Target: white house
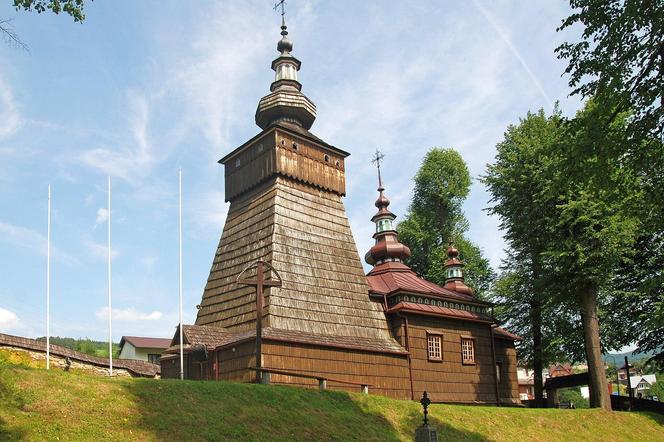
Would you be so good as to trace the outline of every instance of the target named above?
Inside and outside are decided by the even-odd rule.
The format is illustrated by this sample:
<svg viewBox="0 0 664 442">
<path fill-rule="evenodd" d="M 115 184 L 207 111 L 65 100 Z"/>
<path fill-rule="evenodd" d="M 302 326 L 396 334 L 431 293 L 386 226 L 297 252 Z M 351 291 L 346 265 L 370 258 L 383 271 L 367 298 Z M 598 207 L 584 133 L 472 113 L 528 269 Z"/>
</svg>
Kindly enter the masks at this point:
<svg viewBox="0 0 664 442">
<path fill-rule="evenodd" d="M 162 352 L 171 345 L 171 339 L 163 338 L 140 337 L 132 336 L 123 336 L 120 342 L 120 352 L 119 357 L 122 359 L 130 359 L 147 361 L 158 364 Z"/>
<path fill-rule="evenodd" d="M 650 389 L 652 385 L 656 382 L 656 374 L 649 374 L 647 375 L 639 375 L 630 377 L 630 384 L 634 393 L 634 397 L 645 396 L 646 391 Z"/>
</svg>

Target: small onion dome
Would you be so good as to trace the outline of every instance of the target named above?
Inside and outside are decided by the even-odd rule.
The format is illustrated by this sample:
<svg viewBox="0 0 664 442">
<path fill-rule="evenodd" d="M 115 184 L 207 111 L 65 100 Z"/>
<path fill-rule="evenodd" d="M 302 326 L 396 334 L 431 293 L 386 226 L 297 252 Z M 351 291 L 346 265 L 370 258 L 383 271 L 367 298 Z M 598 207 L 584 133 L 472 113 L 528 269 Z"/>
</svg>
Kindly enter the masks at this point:
<svg viewBox="0 0 664 442">
<path fill-rule="evenodd" d="M 389 206 L 390 202 L 388 198 L 383 193 L 385 189 L 382 186 L 377 189 L 379 192 L 379 196 L 375 202 L 375 206 L 380 209 L 382 208 L 386 208 Z"/>
<path fill-rule="evenodd" d="M 463 271 L 462 269 L 464 265 L 459 259 L 459 251 L 452 244 L 447 250 L 447 259 L 444 265 L 446 280 L 444 288 L 461 293 L 472 295 L 474 294 L 474 290 L 466 285 L 464 281 Z"/>
<path fill-rule="evenodd" d="M 286 25 L 281 25 L 282 33 L 281 31 L 282 39 L 278 42 L 277 49 L 282 54 L 286 53 L 290 53 L 293 49 L 293 44 L 291 40 L 287 36 L 288 34 Z"/>
<path fill-rule="evenodd" d="M 411 252 L 409 248 L 398 241 L 396 232 L 392 231 L 378 237 L 376 243 L 365 256 L 365 261 L 372 266 L 381 261 L 403 261 L 411 256 Z"/>
<path fill-rule="evenodd" d="M 445 263 L 445 267 L 452 266 L 463 266 L 462 262 L 458 259 L 459 253 L 458 249 L 452 245 L 450 245 L 450 246 L 447 250 L 447 255 L 448 259 Z"/>
</svg>

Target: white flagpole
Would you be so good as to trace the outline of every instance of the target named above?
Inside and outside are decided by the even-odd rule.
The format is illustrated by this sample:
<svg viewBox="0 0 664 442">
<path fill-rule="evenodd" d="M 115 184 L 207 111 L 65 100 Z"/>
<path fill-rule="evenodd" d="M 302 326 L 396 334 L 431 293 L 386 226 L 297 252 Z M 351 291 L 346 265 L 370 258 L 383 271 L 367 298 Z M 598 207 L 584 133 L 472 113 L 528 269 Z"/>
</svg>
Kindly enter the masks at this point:
<svg viewBox="0 0 664 442">
<path fill-rule="evenodd" d="M 109 376 L 113 376 L 113 366 L 112 343 L 112 297 L 111 274 L 111 178 L 109 174 L 108 181 L 108 321 L 109 343 Z"/>
<path fill-rule="evenodd" d="M 180 167 L 179 172 L 179 326 L 180 360 L 180 379 L 184 380 L 184 368 L 183 345 L 183 312 L 182 279 L 183 281 L 182 274 L 182 172 Z"/>
<path fill-rule="evenodd" d="M 49 184 L 48 189 L 48 199 L 47 222 L 47 260 L 46 303 L 46 370 L 50 369 L 50 248 L 51 226 L 51 187 Z"/>
</svg>

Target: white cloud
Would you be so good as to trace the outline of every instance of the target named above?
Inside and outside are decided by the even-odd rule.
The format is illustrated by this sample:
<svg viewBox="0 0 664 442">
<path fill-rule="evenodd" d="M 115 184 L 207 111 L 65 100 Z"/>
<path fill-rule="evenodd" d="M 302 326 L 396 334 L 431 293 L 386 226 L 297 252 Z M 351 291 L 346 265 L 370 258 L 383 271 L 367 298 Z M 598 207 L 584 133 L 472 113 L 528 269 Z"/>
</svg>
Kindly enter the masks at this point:
<svg viewBox="0 0 664 442">
<path fill-rule="evenodd" d="M 43 256 L 47 255 L 47 239 L 45 235 L 30 229 L 21 226 L 17 226 L 0 221 L 0 240 L 13 245 L 17 247 L 26 249 Z M 76 264 L 78 261 L 70 255 L 59 250 L 51 245 L 51 254 L 54 259 L 69 265 Z"/>
<path fill-rule="evenodd" d="M 149 104 L 145 97 L 129 90 L 127 96 L 129 103 L 129 112 L 130 118 L 129 125 L 130 139 L 125 145 L 117 147 L 100 147 L 85 151 L 79 158 L 84 164 L 114 177 L 118 177 L 129 182 L 135 182 L 148 175 L 156 161 L 148 133 L 150 114 Z"/>
<path fill-rule="evenodd" d="M 95 223 L 98 225 L 104 223 L 108 220 L 109 216 L 109 210 L 105 208 L 100 208 L 97 210 L 97 214 Z"/>
<path fill-rule="evenodd" d="M 108 260 L 108 249 L 107 244 L 101 244 L 90 240 L 86 240 L 85 245 L 92 256 L 98 259 L 103 260 Z M 117 258 L 120 254 L 118 250 L 112 247 L 111 254 L 111 259 L 113 260 Z"/>
<path fill-rule="evenodd" d="M 148 313 L 139 312 L 133 308 L 121 309 L 114 309 L 112 311 L 112 319 L 117 321 L 126 322 L 149 321 L 156 321 L 161 319 L 163 315 L 161 311 L 155 311 Z M 101 320 L 106 320 L 108 317 L 108 307 L 103 307 L 95 313 L 96 317 Z"/>
<path fill-rule="evenodd" d="M 220 233 L 225 222 L 229 206 L 225 201 L 224 194 L 222 191 L 210 191 L 201 193 L 197 196 L 192 205 L 193 220 L 201 227 L 212 230 L 217 234 Z"/>
<path fill-rule="evenodd" d="M 21 322 L 17 315 L 13 312 L 0 307 L 0 330 L 5 331 L 5 332 L 16 328 L 20 326 Z"/>
<path fill-rule="evenodd" d="M 0 76 L 0 138 L 11 136 L 21 125 L 21 118 L 14 100 L 12 91 L 6 81 Z"/>
</svg>

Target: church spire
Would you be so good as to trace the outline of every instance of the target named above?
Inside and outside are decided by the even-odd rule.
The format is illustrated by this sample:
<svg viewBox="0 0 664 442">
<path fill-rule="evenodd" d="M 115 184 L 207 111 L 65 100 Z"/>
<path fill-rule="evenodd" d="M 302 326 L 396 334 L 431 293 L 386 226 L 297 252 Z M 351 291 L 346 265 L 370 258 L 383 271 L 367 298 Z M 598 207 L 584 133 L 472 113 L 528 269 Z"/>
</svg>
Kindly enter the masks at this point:
<svg viewBox="0 0 664 442">
<path fill-rule="evenodd" d="M 447 255 L 448 259 L 444 263 L 445 277 L 446 278 L 444 288 L 471 295 L 475 293 L 473 290 L 465 284 L 465 279 L 463 275 L 463 269 L 464 265 L 462 261 L 458 259 L 459 252 L 453 244 L 451 244 L 447 250 Z"/>
<path fill-rule="evenodd" d="M 384 190 L 380 169 L 380 165 L 384 155 L 377 149 L 375 155 L 371 162 L 377 166 L 378 174 L 378 189 L 379 195 L 375 203 L 378 211 L 371 219 L 376 225 L 376 231 L 373 236 L 376 241 L 375 245 L 369 250 L 365 256 L 365 261 L 372 265 L 377 265 L 387 262 L 399 262 L 410 257 L 411 253 L 409 248 L 398 241 L 397 233 L 393 226 L 393 222 L 396 217 L 388 208 L 390 201 L 384 194 Z"/>
<path fill-rule="evenodd" d="M 316 109 L 314 103 L 301 93 L 302 86 L 298 79 L 298 72 L 302 63 L 291 54 L 293 47 L 293 43 L 288 37 L 287 27 L 285 21 L 284 0 L 280 0 L 275 6 L 275 10 L 281 6 L 282 23 L 281 28 L 281 38 L 277 45 L 279 55 L 272 63 L 271 67 L 275 72 L 275 79 L 270 88 L 271 93 L 260 100 L 257 109 L 255 119 L 257 125 L 264 129 L 277 122 L 291 123 L 309 129 L 312 125 L 316 116 Z"/>
</svg>

